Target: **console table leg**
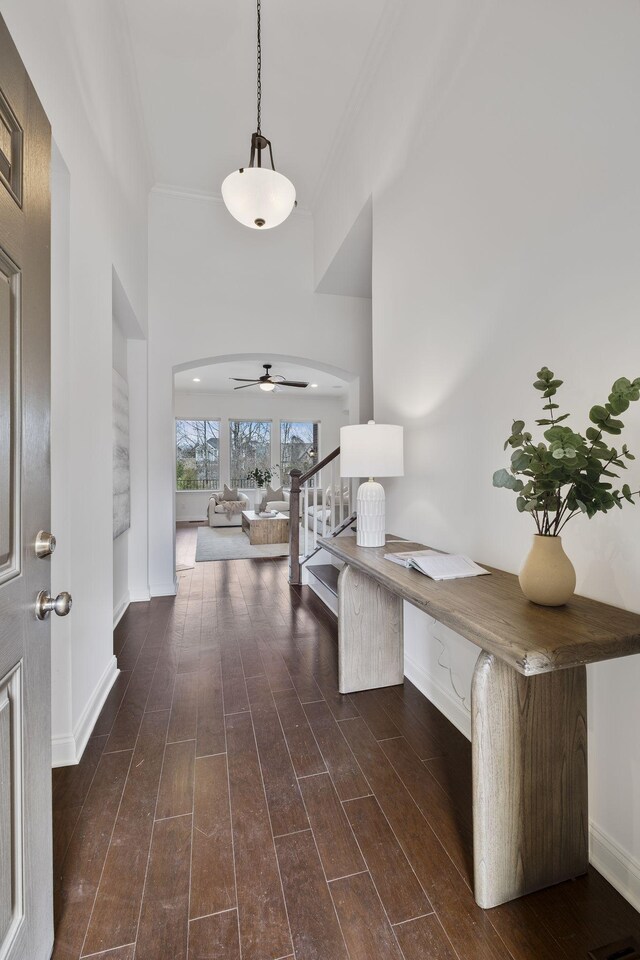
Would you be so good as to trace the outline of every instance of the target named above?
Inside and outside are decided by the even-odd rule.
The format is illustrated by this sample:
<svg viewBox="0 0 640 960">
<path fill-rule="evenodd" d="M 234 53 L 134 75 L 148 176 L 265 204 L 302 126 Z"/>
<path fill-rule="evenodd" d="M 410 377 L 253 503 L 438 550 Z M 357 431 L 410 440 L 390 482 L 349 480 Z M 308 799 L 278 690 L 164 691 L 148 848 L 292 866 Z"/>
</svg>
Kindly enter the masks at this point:
<svg viewBox="0 0 640 960">
<path fill-rule="evenodd" d="M 480 907 L 489 908 L 550 885 L 585 873 L 588 865 L 587 726 L 586 671 L 584 666 L 526 677 L 484 650 L 477 659 L 472 688 L 472 729 L 475 898 Z"/>
<path fill-rule="evenodd" d="M 345 693 L 399 684 L 404 680 L 403 603 L 401 598 L 391 593 L 374 580 L 348 564 L 341 571 L 338 583 L 339 628 L 339 691 Z"/>
</svg>

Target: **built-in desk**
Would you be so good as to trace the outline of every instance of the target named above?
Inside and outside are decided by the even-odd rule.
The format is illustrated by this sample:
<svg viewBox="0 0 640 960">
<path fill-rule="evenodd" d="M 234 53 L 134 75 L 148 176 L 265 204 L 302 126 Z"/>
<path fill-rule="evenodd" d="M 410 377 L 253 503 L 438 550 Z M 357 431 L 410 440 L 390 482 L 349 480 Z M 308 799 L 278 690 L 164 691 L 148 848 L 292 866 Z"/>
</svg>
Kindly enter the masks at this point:
<svg viewBox="0 0 640 960">
<path fill-rule="evenodd" d="M 475 899 L 485 909 L 585 872 L 588 864 L 587 754 L 586 664 L 640 652 L 640 615 L 579 596 L 562 608 L 544 608 L 524 599 L 516 576 L 490 567 L 491 576 L 439 582 L 383 559 L 384 552 L 426 549 L 421 543 L 395 542 L 380 548 L 359 548 L 353 536 L 318 541 L 324 549 L 345 564 L 339 576 L 339 688 L 342 693 L 403 683 L 403 600 L 410 602 L 481 648 L 472 682 L 472 730 Z"/>
</svg>

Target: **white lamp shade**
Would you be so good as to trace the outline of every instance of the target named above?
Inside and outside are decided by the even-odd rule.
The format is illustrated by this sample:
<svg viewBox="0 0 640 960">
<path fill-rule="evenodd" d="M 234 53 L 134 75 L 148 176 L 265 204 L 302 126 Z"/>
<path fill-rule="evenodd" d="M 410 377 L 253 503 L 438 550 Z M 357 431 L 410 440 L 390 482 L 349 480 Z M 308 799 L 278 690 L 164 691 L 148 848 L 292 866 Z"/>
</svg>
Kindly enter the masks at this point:
<svg viewBox="0 0 640 960">
<path fill-rule="evenodd" d="M 296 194 L 293 184 L 284 176 L 276 171 L 263 167 L 248 167 L 233 172 L 223 180 L 221 191 L 225 205 L 234 218 L 247 227 L 264 230 L 277 226 L 289 216 L 295 204 Z"/>
<path fill-rule="evenodd" d="M 371 421 L 367 424 L 353 425 L 342 427 L 340 431 L 340 472 L 343 477 L 395 477 L 404 475 L 403 458 L 403 427 L 398 425 L 380 424 Z"/>
</svg>

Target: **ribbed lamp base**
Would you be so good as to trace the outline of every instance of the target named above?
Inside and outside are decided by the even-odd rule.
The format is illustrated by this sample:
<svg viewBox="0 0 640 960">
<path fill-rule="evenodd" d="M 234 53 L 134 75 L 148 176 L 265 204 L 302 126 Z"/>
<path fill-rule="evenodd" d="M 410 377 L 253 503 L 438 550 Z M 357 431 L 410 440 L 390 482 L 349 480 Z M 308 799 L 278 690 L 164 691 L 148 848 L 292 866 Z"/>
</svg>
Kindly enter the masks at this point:
<svg viewBox="0 0 640 960">
<path fill-rule="evenodd" d="M 381 484 L 370 479 L 359 486 L 357 493 L 357 545 L 367 547 L 378 547 L 385 545 L 385 493 Z"/>
</svg>

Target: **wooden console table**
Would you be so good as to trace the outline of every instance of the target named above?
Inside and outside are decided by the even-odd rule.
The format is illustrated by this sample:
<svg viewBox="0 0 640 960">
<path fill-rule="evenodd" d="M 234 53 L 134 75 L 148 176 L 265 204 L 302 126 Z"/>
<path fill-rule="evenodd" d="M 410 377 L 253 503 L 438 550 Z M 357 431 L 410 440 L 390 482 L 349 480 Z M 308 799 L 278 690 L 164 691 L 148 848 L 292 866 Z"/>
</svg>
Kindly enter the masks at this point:
<svg viewBox="0 0 640 960">
<path fill-rule="evenodd" d="M 380 548 L 358 548 L 354 537 L 319 540 L 324 549 L 345 564 L 339 576 L 339 688 L 342 693 L 403 683 L 403 600 L 409 602 L 481 648 L 472 682 L 473 819 L 474 835 L 474 890 L 477 903 L 485 909 L 586 872 L 588 861 L 586 664 L 640 652 L 640 615 L 578 596 L 563 608 L 544 608 L 524 599 L 516 576 L 487 566 L 492 576 L 438 582 L 383 559 L 384 552 L 426 549 L 421 543 L 394 542 Z"/>
</svg>

